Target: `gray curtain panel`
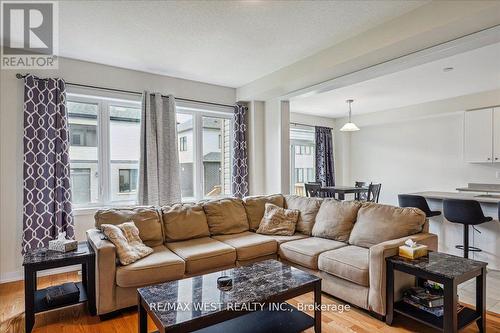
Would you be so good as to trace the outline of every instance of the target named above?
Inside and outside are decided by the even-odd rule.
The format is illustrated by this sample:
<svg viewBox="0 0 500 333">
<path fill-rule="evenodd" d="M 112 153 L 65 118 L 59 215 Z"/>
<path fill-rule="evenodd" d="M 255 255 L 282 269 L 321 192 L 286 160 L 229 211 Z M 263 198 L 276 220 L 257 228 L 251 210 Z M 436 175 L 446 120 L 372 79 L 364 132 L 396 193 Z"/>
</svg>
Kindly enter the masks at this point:
<svg viewBox="0 0 500 333">
<path fill-rule="evenodd" d="M 316 147 L 315 151 L 316 163 L 316 181 L 321 182 L 322 186 L 335 186 L 334 165 L 333 147 L 332 134 L 332 129 L 327 127 L 315 127 L 315 133 Z"/>
<path fill-rule="evenodd" d="M 74 225 L 71 201 L 69 153 L 69 129 L 66 99 L 65 82 L 61 79 L 39 79 L 32 75 L 27 75 L 24 82 L 24 131 L 23 140 L 24 152 L 23 175 L 23 229 L 22 252 L 48 245 L 48 241 L 56 238 L 59 232 L 66 232 L 67 238 L 74 238 Z"/>
<path fill-rule="evenodd" d="M 139 183 L 139 203 L 143 205 L 164 205 L 181 201 L 180 172 L 177 138 L 176 117 L 176 108 L 175 99 L 171 94 L 167 97 L 162 97 L 160 93 L 151 94 L 145 91 L 143 95 L 142 108 L 140 152 Z"/>
<path fill-rule="evenodd" d="M 246 135 L 247 129 L 246 116 L 248 109 L 247 107 L 240 105 L 235 105 L 234 110 L 233 144 L 233 157 L 232 180 L 232 185 L 233 195 L 240 198 L 248 195 L 249 190 L 248 187 L 248 164 L 247 159 L 248 149 Z"/>
</svg>

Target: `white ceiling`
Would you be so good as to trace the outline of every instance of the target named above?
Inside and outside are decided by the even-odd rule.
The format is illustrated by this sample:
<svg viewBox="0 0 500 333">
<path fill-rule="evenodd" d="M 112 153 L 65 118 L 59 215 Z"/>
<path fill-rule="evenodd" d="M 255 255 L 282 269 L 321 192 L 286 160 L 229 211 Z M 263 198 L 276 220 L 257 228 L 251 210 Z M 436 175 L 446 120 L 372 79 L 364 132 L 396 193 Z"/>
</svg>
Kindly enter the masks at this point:
<svg viewBox="0 0 500 333">
<path fill-rule="evenodd" d="M 291 99 L 291 111 L 301 113 L 329 117 L 346 117 L 348 109 L 346 100 L 351 98 L 355 100 L 352 105 L 353 115 L 374 112 L 412 105 L 490 90 L 500 89 L 500 43 L 497 43 L 421 65 L 412 68 L 315 95 Z M 452 71 L 442 71 L 446 67 L 454 67 Z"/>
<path fill-rule="evenodd" d="M 59 47 L 61 56 L 116 66 L 234 87 L 239 87 L 341 41 L 354 36 L 423 5 L 428 1 L 61 1 L 59 9 Z"/>
</svg>

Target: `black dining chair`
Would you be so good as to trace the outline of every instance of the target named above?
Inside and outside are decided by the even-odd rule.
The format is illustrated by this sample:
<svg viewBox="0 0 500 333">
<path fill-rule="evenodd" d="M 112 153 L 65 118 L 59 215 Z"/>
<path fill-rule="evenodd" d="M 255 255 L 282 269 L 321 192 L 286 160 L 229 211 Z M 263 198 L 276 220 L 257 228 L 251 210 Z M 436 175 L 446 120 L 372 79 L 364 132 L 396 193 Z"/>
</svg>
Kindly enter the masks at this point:
<svg viewBox="0 0 500 333">
<path fill-rule="evenodd" d="M 355 200 L 360 201 L 366 201 L 367 199 L 367 192 L 361 192 L 359 193 L 355 193 Z M 368 183 L 367 182 L 357 181 L 355 183 L 355 187 L 360 188 L 367 187 L 368 185 Z"/>
<path fill-rule="evenodd" d="M 406 194 L 399 194 L 398 196 L 399 206 L 402 207 L 413 207 L 417 208 L 421 210 L 425 213 L 428 218 L 430 217 L 437 216 L 441 215 L 441 211 L 431 211 L 425 198 L 422 196 Z"/>
<path fill-rule="evenodd" d="M 469 252 L 481 252 L 482 250 L 476 247 L 469 246 L 469 225 L 473 226 L 492 221 L 492 217 L 485 217 L 481 207 L 478 201 L 470 200 L 446 199 L 443 202 L 444 215 L 447 220 L 452 223 L 463 224 L 463 245 L 456 245 L 456 249 L 463 249 L 464 253 L 464 258 L 469 258 Z"/>
<path fill-rule="evenodd" d="M 323 188 L 321 187 L 318 192 L 318 197 L 325 198 L 335 198 L 336 193 L 334 189 L 327 188 Z"/>
<path fill-rule="evenodd" d="M 381 189 L 381 184 L 374 184 L 370 183 L 368 188 L 367 197 L 366 201 L 378 203 Z"/>
<path fill-rule="evenodd" d="M 313 183 L 304 183 L 306 195 L 308 197 L 317 197 L 321 188 L 321 184 Z"/>
</svg>

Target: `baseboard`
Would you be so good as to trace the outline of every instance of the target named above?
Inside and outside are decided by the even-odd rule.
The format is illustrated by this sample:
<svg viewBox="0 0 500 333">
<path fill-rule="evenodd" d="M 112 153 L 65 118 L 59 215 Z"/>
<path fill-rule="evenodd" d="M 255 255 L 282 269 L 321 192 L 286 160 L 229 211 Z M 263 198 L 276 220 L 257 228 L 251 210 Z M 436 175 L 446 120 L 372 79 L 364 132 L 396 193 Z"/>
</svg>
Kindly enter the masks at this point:
<svg viewBox="0 0 500 333">
<path fill-rule="evenodd" d="M 57 274 L 70 272 L 77 271 L 81 271 L 81 265 L 71 265 L 73 266 L 68 266 L 57 268 L 42 271 L 38 273 L 37 277 Z M 17 281 L 24 280 L 24 274 L 23 270 L 17 270 L 19 271 L 9 272 L 5 273 L 0 276 L 0 283 L 4 283 Z"/>
</svg>

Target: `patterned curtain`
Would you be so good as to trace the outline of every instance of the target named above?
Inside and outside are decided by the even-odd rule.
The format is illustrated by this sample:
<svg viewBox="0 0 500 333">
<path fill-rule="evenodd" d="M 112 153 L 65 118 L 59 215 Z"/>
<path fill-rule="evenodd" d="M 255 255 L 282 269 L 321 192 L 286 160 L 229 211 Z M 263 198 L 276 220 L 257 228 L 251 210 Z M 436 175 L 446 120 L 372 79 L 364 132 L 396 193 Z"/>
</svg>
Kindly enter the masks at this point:
<svg viewBox="0 0 500 333">
<path fill-rule="evenodd" d="M 69 129 L 66 99 L 65 82 L 61 79 L 39 79 L 32 75 L 27 75 L 25 79 L 24 94 L 24 136 L 23 195 L 23 242 L 22 249 L 23 253 L 31 249 L 48 245 L 48 241 L 56 238 L 59 232 L 66 232 L 67 238 L 74 238 L 70 184 L 69 145 Z"/>
<path fill-rule="evenodd" d="M 232 181 L 233 196 L 241 198 L 247 195 L 249 191 L 248 186 L 248 167 L 247 158 L 248 150 L 246 136 L 247 127 L 246 120 L 246 116 L 248 109 L 247 107 L 240 105 L 234 105 L 234 117 L 233 140 L 233 158 Z"/>
<path fill-rule="evenodd" d="M 316 181 L 321 182 L 322 186 L 335 186 L 334 165 L 333 151 L 332 134 L 332 129 L 327 127 L 315 127 L 316 151 L 315 149 L 316 161 Z"/>
</svg>

